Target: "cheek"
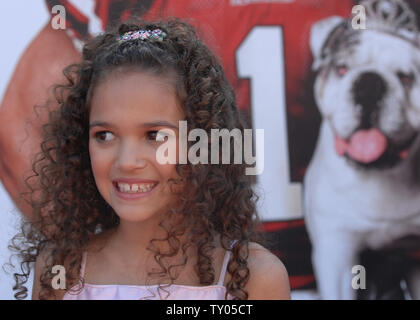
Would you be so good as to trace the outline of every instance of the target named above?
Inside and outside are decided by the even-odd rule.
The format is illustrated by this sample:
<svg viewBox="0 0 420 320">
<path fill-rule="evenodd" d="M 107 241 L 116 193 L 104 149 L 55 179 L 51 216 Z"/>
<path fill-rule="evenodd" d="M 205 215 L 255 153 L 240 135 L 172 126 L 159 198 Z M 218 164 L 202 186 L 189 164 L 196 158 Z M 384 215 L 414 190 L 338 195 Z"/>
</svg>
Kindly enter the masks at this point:
<svg viewBox="0 0 420 320">
<path fill-rule="evenodd" d="M 102 178 L 107 174 L 108 166 L 108 162 L 109 155 L 105 152 L 90 144 L 89 146 L 89 150 L 91 165 L 92 171 L 96 181 Z"/>
<path fill-rule="evenodd" d="M 322 108 L 323 102 L 325 98 L 325 86 L 328 79 L 327 80 L 328 75 L 328 71 L 326 70 L 322 70 L 317 77 L 314 84 L 314 93 L 316 101 L 318 105 L 318 106 Z"/>
<path fill-rule="evenodd" d="M 160 173 L 162 176 L 166 181 L 172 178 L 175 179 L 179 177 L 176 171 L 176 165 L 172 164 L 166 164 L 164 165 L 159 165 L 160 167 L 159 169 Z"/>
<path fill-rule="evenodd" d="M 410 105 L 407 109 L 408 117 L 408 119 L 411 125 L 418 130 L 420 130 L 420 87 L 419 87 L 416 82 L 415 85 L 410 93 Z"/>
<path fill-rule="evenodd" d="M 415 82 L 413 87 L 410 93 L 410 100 L 412 104 L 412 107 L 418 111 L 420 111 L 420 84 L 416 82 Z"/>
<path fill-rule="evenodd" d="M 179 182 L 180 178 L 176 170 L 176 165 L 171 164 L 167 164 L 165 165 L 160 165 L 159 171 L 163 179 L 166 183 L 165 184 L 165 191 L 171 193 L 179 193 L 183 188 Z M 173 179 L 177 181 L 177 183 L 175 183 L 169 182 L 169 179 Z"/>
</svg>

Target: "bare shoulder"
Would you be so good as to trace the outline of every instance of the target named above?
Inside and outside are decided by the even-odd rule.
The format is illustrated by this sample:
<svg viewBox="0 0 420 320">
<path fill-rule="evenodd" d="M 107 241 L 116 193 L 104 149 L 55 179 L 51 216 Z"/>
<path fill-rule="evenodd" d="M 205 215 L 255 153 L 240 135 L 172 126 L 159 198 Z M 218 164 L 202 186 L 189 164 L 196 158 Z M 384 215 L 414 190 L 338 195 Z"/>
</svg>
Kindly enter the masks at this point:
<svg viewBox="0 0 420 320">
<path fill-rule="evenodd" d="M 51 250 L 45 249 L 37 256 L 35 263 L 34 272 L 34 276 L 32 292 L 32 300 L 38 300 L 41 289 L 41 284 L 40 277 L 45 273 L 47 265 L 47 260 L 51 254 Z M 88 247 L 89 254 L 94 258 L 95 254 L 101 250 L 108 239 L 112 231 L 106 231 L 98 235 L 94 235 L 90 237 Z M 66 290 L 57 289 L 53 291 L 55 296 L 51 299 L 56 299 L 60 300 L 65 296 Z M 77 283 L 71 282 L 67 283 L 66 287 L 71 288 Z M 94 261 L 96 259 L 89 259 Z"/>
<path fill-rule="evenodd" d="M 250 277 L 246 287 L 248 294 L 248 299 L 253 300 L 277 300 L 290 299 L 290 288 L 288 274 L 284 265 L 278 257 L 262 246 L 253 242 L 249 242 L 249 250 L 248 265 L 250 273 Z"/>
</svg>

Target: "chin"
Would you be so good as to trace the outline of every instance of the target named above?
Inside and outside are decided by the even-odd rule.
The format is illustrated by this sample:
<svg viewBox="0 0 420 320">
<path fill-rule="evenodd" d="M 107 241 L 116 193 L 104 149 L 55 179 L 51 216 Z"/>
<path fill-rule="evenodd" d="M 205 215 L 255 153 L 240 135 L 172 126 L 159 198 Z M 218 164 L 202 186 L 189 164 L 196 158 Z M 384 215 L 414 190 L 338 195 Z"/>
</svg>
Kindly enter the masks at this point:
<svg viewBox="0 0 420 320">
<path fill-rule="evenodd" d="M 162 215 L 157 214 L 156 211 L 148 208 L 143 208 L 140 206 L 137 208 L 124 209 L 119 206 L 118 208 L 114 208 L 114 210 L 121 220 L 132 222 L 142 222 L 157 218 Z"/>
</svg>

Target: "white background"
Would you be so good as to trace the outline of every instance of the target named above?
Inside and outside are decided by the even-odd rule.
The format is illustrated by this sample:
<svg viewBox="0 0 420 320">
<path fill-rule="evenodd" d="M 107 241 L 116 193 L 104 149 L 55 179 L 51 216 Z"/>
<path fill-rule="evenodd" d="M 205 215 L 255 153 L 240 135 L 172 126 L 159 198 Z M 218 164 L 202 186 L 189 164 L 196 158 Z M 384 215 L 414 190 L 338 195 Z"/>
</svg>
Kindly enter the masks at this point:
<svg viewBox="0 0 420 320">
<path fill-rule="evenodd" d="M 47 22 L 49 18 L 48 11 L 44 0 L 19 1 L 3 0 L 0 3 L 0 41 L 2 41 L 0 55 L 0 96 L 2 100 L 10 78 L 19 59 L 25 48 Z M 11 253 L 7 247 L 12 236 L 18 232 L 17 226 L 20 213 L 16 208 L 4 188 L 0 181 L 0 261 L 1 265 L 0 272 L 0 299 L 14 299 L 12 289 L 14 282 L 13 275 L 5 273 L 4 269 L 10 269 L 2 265 L 9 260 Z M 29 291 L 29 299 L 32 288 L 32 279 L 26 284 Z"/>
</svg>

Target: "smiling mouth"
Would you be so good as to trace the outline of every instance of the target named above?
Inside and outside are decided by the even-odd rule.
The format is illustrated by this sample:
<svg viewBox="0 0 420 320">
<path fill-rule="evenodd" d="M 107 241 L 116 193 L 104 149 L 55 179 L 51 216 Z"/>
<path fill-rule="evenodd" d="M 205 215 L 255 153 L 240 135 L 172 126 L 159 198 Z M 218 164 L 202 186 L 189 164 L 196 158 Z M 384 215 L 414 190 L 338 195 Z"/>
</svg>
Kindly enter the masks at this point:
<svg viewBox="0 0 420 320">
<path fill-rule="evenodd" d="M 126 183 L 114 182 L 113 184 L 119 192 L 124 193 L 132 194 L 139 193 L 146 193 L 151 191 L 157 184 L 157 182 L 149 183 L 138 183 L 130 184 Z"/>
<path fill-rule="evenodd" d="M 116 192 L 116 195 L 120 198 L 124 200 L 133 200 L 142 198 L 147 197 L 153 192 L 158 184 L 158 182 L 138 183 L 129 184 L 122 182 L 114 182 L 112 183 Z"/>
</svg>

